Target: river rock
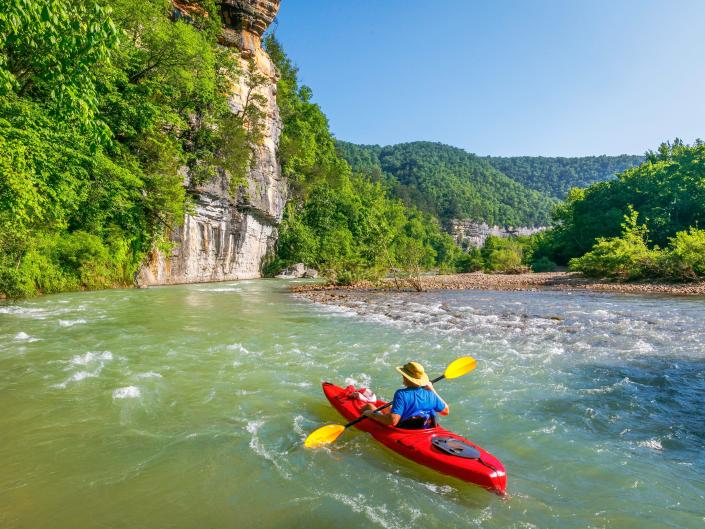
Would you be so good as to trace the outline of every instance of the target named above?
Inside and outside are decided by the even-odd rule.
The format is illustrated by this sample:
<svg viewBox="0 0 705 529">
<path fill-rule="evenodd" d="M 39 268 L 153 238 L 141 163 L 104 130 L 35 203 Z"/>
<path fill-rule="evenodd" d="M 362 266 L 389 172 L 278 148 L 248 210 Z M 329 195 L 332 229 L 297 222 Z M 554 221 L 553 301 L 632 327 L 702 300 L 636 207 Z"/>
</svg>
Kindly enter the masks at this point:
<svg viewBox="0 0 705 529">
<path fill-rule="evenodd" d="M 315 269 L 307 267 L 306 269 L 303 277 L 308 278 L 314 279 L 318 278 L 319 272 Z"/>
</svg>

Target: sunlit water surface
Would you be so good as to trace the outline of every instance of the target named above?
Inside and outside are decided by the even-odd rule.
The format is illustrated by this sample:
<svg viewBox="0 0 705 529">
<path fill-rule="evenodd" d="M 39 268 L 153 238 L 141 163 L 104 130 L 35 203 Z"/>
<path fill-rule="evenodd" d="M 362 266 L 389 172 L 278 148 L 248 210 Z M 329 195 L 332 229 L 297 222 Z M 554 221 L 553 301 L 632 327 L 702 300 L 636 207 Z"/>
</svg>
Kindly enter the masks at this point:
<svg viewBox="0 0 705 529">
<path fill-rule="evenodd" d="M 705 329 L 705 300 L 566 293 L 452 292 L 379 296 L 343 307 L 320 306 L 291 296 L 281 281 L 255 281 L 59 295 L 0 306 L 0 528 L 15 529 L 323 527 L 640 528 L 705 528 Z M 306 433 L 328 421 L 341 421 L 320 393 L 320 381 L 363 384 L 388 398 L 400 382 L 392 367 L 413 358 L 424 363 L 432 374 L 440 374 L 448 361 L 468 353 L 479 359 L 479 368 L 467 377 L 438 384 L 453 411 L 443 425 L 472 439 L 502 459 L 508 471 L 508 497 L 503 498 L 409 463 L 358 431 L 349 431 L 329 450 L 309 451 L 301 445 Z"/>
</svg>

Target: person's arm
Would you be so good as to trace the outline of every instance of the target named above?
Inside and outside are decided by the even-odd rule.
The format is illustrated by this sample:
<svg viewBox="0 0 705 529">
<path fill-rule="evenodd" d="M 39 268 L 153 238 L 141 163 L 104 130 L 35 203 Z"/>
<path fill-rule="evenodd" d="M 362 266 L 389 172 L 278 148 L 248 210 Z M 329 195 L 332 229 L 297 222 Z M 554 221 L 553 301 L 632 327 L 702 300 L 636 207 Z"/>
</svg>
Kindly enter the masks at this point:
<svg viewBox="0 0 705 529">
<path fill-rule="evenodd" d="M 400 422 L 401 416 L 392 412 L 388 414 L 383 414 L 379 412 L 375 412 L 372 410 L 365 410 L 362 414 L 382 424 L 393 426 L 395 426 Z"/>
<path fill-rule="evenodd" d="M 367 410 L 362 413 L 364 415 L 382 424 L 391 426 L 395 426 L 400 422 L 404 408 L 404 397 L 402 391 L 396 391 L 392 400 L 392 405 L 389 413 L 376 413 L 372 410 Z"/>
<path fill-rule="evenodd" d="M 440 414 L 445 416 L 449 414 L 449 407 L 448 405 L 437 392 L 430 381 L 429 384 L 425 386 L 425 389 L 432 391 L 436 396 L 440 402 L 441 406 L 437 410 Z"/>
</svg>

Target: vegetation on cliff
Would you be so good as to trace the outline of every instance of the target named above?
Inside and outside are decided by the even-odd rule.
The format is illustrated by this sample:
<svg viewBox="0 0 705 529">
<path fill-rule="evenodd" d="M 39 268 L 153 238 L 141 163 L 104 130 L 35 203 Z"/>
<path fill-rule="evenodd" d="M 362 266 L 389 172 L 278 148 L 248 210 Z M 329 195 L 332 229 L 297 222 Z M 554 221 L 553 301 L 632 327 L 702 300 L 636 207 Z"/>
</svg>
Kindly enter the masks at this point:
<svg viewBox="0 0 705 529">
<path fill-rule="evenodd" d="M 416 142 L 382 147 L 375 145 L 357 145 L 345 142 L 338 142 L 338 150 L 355 171 L 363 173 L 369 178 L 380 183 L 393 196 L 402 200 L 406 205 L 434 215 L 444 224 L 453 219 L 472 219 L 493 224 L 517 226 L 540 226 L 548 224 L 551 210 L 556 201 L 511 179 L 493 167 L 484 159 L 457 148 L 438 143 Z"/>
<path fill-rule="evenodd" d="M 215 44 L 221 23 L 214 1 L 205 0 L 185 18 L 177 16 L 171 3 L 160 0 L 114 0 L 108 5 L 98 0 L 6 0 L 0 13 L 0 293 L 12 296 L 128 284 L 146 253 L 182 220 L 187 203 L 181 167 L 190 167 L 193 178 L 209 179 L 219 166 L 240 173 L 248 159 L 248 132 L 227 107 L 225 85 L 238 73 L 232 52 Z"/>
</svg>

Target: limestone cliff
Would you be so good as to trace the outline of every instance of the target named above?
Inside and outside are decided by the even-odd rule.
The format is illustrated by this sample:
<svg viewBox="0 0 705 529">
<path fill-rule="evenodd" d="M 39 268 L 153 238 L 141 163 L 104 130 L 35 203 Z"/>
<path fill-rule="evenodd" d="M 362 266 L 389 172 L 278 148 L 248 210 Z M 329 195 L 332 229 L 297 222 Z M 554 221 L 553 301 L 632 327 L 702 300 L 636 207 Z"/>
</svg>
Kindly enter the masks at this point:
<svg viewBox="0 0 705 529">
<path fill-rule="evenodd" d="M 467 250 L 472 247 L 478 248 L 482 247 L 489 236 L 502 237 L 528 236 L 546 229 L 545 227 L 531 227 L 493 226 L 489 226 L 487 223 L 468 219 L 453 219 L 450 224 L 450 232 L 457 244 L 465 250 Z"/>
<path fill-rule="evenodd" d="M 286 199 L 286 182 L 281 173 L 276 154 L 282 125 L 276 101 L 276 69 L 261 45 L 262 34 L 274 18 L 279 8 L 280 0 L 222 0 L 220 4 L 224 27 L 220 45 L 239 48 L 241 68 L 245 71 L 252 65 L 268 80 L 256 89 L 264 98 L 264 139 L 257 147 L 246 181 L 240 188 L 236 197 L 232 197 L 229 174 L 222 172 L 214 181 L 201 185 L 192 185 L 186 172 L 185 183 L 196 205 L 191 214 L 186 215 L 182 226 L 172 234 L 174 249 L 168 256 L 154 250 L 138 275 L 137 284 L 145 285 L 201 282 L 253 278 L 259 277 L 263 259 L 275 242 Z M 233 87 L 229 97 L 229 103 L 234 113 L 242 110 L 247 96 L 244 74 Z"/>
</svg>

